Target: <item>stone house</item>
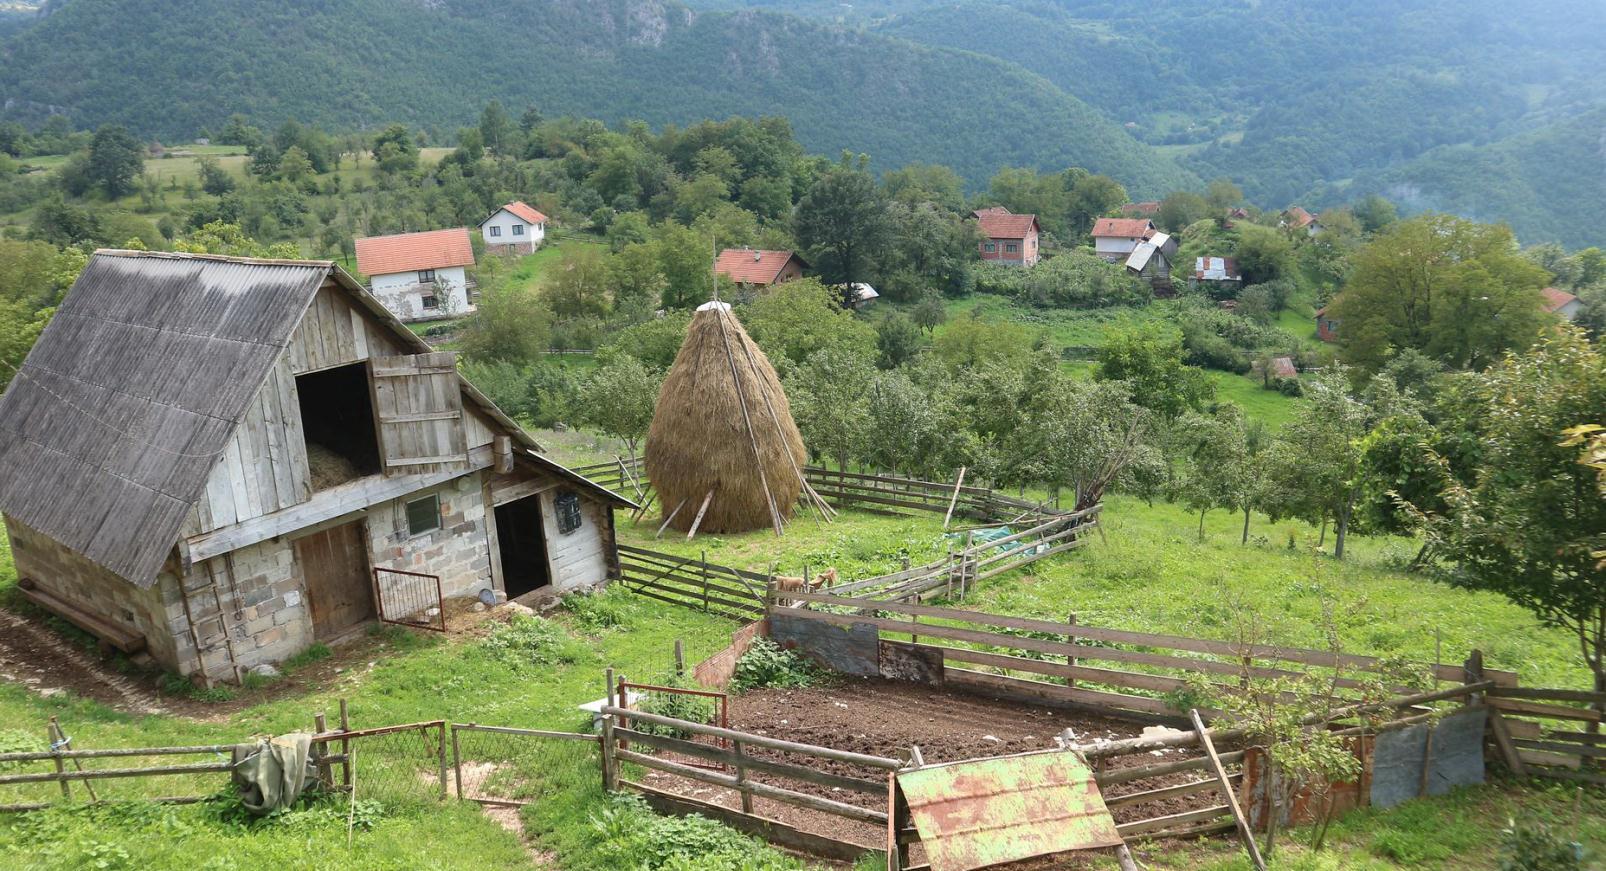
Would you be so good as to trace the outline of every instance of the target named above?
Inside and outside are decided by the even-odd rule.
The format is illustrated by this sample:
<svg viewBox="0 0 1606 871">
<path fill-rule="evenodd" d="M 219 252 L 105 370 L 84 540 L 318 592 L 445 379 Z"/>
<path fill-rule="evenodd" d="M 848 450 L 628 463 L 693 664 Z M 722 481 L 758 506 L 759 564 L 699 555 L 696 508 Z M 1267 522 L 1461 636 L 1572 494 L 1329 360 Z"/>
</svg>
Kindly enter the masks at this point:
<svg viewBox="0 0 1606 871">
<path fill-rule="evenodd" d="M 370 279 L 370 290 L 391 313 L 404 322 L 427 321 L 464 315 L 474 311 L 472 287 L 465 270 L 476 263 L 469 231 L 464 228 L 448 229 L 357 239 L 355 243 L 357 269 Z"/>
<path fill-rule="evenodd" d="M 973 212 L 981 240 L 978 244 L 982 260 L 1014 265 L 1033 266 L 1040 260 L 1040 224 L 1034 214 L 1016 214 L 1003 207 L 990 207 Z"/>
<path fill-rule="evenodd" d="M 0 401 L 0 505 L 24 596 L 99 637 L 106 646 L 148 655 L 171 670 L 212 680 L 236 680 L 246 668 L 282 660 L 316 642 L 338 642 L 378 618 L 411 625 L 439 619 L 448 599 L 473 596 L 490 602 L 600 584 L 618 572 L 612 509 L 633 504 L 544 457 L 536 442 L 457 372 L 453 354 L 435 352 L 333 263 L 101 250 L 92 257 Z"/>
</svg>

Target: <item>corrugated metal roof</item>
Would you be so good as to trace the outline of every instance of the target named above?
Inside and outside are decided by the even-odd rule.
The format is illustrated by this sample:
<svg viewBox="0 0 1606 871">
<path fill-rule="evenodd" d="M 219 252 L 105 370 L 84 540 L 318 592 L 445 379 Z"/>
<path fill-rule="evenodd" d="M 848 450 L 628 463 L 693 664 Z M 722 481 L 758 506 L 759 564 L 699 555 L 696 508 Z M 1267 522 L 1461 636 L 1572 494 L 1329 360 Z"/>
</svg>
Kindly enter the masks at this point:
<svg viewBox="0 0 1606 871">
<path fill-rule="evenodd" d="M 1051 751 L 930 766 L 898 773 L 897 778 L 933 871 L 961 871 L 1075 850 L 1116 846 L 1123 843 L 1087 765 L 1072 751 Z"/>
<path fill-rule="evenodd" d="M 1241 277 L 1236 264 L 1232 258 L 1216 257 L 1196 257 L 1194 276 L 1196 280 L 1207 281 L 1241 281 Z"/>
<path fill-rule="evenodd" d="M 141 587 L 152 583 L 216 460 L 333 264 L 323 261 L 287 262 L 125 252 L 98 252 L 82 272 L 0 401 L 0 510 Z"/>
</svg>

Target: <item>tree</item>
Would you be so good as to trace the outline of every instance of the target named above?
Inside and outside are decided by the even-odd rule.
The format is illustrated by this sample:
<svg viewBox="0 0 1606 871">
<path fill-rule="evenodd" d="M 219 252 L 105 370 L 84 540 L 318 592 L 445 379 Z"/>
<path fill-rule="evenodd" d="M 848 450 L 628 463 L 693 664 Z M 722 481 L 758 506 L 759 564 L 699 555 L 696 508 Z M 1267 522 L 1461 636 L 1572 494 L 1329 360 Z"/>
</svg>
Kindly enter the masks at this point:
<svg viewBox="0 0 1606 871">
<path fill-rule="evenodd" d="M 484 137 L 480 128 L 470 127 L 459 129 L 457 140 L 458 144 L 453 154 L 454 161 L 461 165 L 471 166 L 480 162 L 484 157 L 486 150 Z"/>
<path fill-rule="evenodd" d="M 1080 380 L 1055 372 L 1047 378 L 1047 386 L 1031 403 L 1019 436 L 1021 443 L 1015 454 L 1029 460 L 1029 474 L 1056 489 L 1072 489 L 1077 510 L 1099 504 L 1108 490 L 1121 478 L 1125 470 L 1151 450 L 1145 441 L 1151 425 L 1149 412 L 1131 402 L 1125 383 Z"/>
<path fill-rule="evenodd" d="M 869 281 L 871 260 L 881 254 L 890 233 L 886 205 L 876 184 L 867 172 L 843 166 L 834 168 L 818 179 L 798 204 L 794 218 L 795 234 L 821 278 L 827 285 Z"/>
<path fill-rule="evenodd" d="M 1352 206 L 1351 211 L 1365 233 L 1376 233 L 1394 222 L 1397 216 L 1396 208 L 1391 202 L 1377 194 L 1370 194 L 1363 198 Z"/>
<path fill-rule="evenodd" d="M 709 240 L 692 230 L 670 220 L 661 225 L 652 244 L 658 263 L 659 271 L 664 278 L 666 285 L 662 292 L 662 303 L 665 308 L 693 308 L 710 299 L 713 286 L 713 254 Z"/>
<path fill-rule="evenodd" d="M 294 242 L 264 244 L 247 235 L 240 225 L 215 221 L 208 223 L 173 242 L 173 250 L 177 252 L 282 259 L 301 259 L 300 251 Z"/>
<path fill-rule="evenodd" d="M 972 316 L 953 322 L 933 344 L 933 353 L 951 371 L 978 368 L 989 362 L 1001 361 L 1019 364 L 1029 357 L 1038 338 L 1025 326 L 1011 321 L 991 321 Z"/>
<path fill-rule="evenodd" d="M 922 344 L 922 336 L 920 328 L 908 317 L 900 313 L 894 313 L 881 321 L 876 328 L 876 343 L 879 354 L 878 365 L 884 369 L 893 369 L 915 356 Z"/>
<path fill-rule="evenodd" d="M 491 266 L 480 271 L 481 295 L 474 314 L 469 317 L 462 332 L 461 347 L 466 356 L 484 361 L 502 360 L 517 363 L 532 362 L 547 350 L 553 315 L 533 287 L 519 284 L 512 276 L 499 274 L 498 267 Z"/>
<path fill-rule="evenodd" d="M 862 453 L 869 436 L 869 399 L 875 370 L 861 353 L 843 347 L 827 347 L 812 353 L 787 381 L 786 390 L 793 415 L 808 448 L 817 455 L 835 460 L 839 469 L 846 469 L 851 460 Z"/>
<path fill-rule="evenodd" d="M 946 322 L 947 318 L 947 311 L 940 296 L 933 294 L 926 294 L 911 312 L 911 318 L 915 323 L 929 334 L 934 334 L 935 328 Z"/>
<path fill-rule="evenodd" d="M 1237 403 L 1221 403 L 1212 415 L 1190 414 L 1181 419 L 1181 435 L 1188 447 L 1187 462 L 1181 490 L 1186 505 L 1199 512 L 1198 538 L 1203 541 L 1206 512 L 1214 508 L 1242 511 L 1244 516 L 1243 542 L 1247 541 L 1249 516 L 1253 506 L 1258 469 L 1254 468 L 1250 429 Z"/>
<path fill-rule="evenodd" d="M 871 436 L 864 452 L 871 463 L 890 472 L 909 471 L 918 458 L 933 453 L 930 449 L 940 430 L 939 416 L 929 397 L 901 371 L 884 372 L 875 379 L 869 393 L 868 430 Z"/>
<path fill-rule="evenodd" d="M 1210 207 L 1203 197 L 1191 192 L 1176 192 L 1169 195 L 1161 201 L 1155 220 L 1161 228 L 1169 232 L 1179 232 L 1191 224 L 1210 216 Z"/>
<path fill-rule="evenodd" d="M 216 158 L 202 157 L 199 161 L 199 175 L 201 182 L 201 189 L 206 193 L 213 196 L 222 196 L 233 191 L 236 186 L 235 180 L 229 173 L 222 169 Z"/>
<path fill-rule="evenodd" d="M 1174 331 L 1132 328 L 1111 329 L 1098 355 L 1095 376 L 1103 381 L 1124 381 L 1128 386 L 1133 402 L 1154 411 L 1166 420 L 1173 420 L 1189 410 L 1197 410 L 1214 395 L 1214 384 L 1203 370 L 1186 364 L 1182 336 Z"/>
<path fill-rule="evenodd" d="M 418 146 L 406 127 L 398 123 L 389 126 L 376 137 L 373 144 L 373 152 L 376 163 L 381 172 L 390 175 L 415 170 L 418 165 Z"/>
<path fill-rule="evenodd" d="M 314 174 L 313 167 L 307 153 L 298 146 L 292 146 L 284 151 L 279 160 L 277 174 L 283 180 L 295 183 Z"/>
<path fill-rule="evenodd" d="M 1414 348 L 1451 368 L 1480 369 L 1498 359 L 1504 352 L 1529 346 L 1547 321 L 1541 309 L 1539 289 L 1549 280 L 1545 270 L 1519 254 L 1509 227 L 1481 224 L 1446 215 L 1428 214 L 1393 224 L 1355 254 L 1352 278 L 1330 307 L 1333 317 L 1343 321 L 1341 354 L 1345 361 L 1369 373 L 1380 369 L 1393 349 Z"/>
<path fill-rule="evenodd" d="M 1246 285 L 1259 284 L 1279 280 L 1292 273 L 1294 268 L 1294 253 L 1292 245 L 1286 236 L 1270 228 L 1249 224 L 1239 224 L 1238 229 L 1239 236 L 1234 252 L 1234 257 Z"/>
<path fill-rule="evenodd" d="M 1339 366 L 1310 379 L 1293 417 L 1280 431 L 1271 448 L 1266 476 L 1268 490 L 1261 506 L 1273 520 L 1294 516 L 1315 523 L 1333 520 L 1335 528 L 1334 558 L 1342 559 L 1353 512 L 1359 495 L 1363 446 L 1361 441 L 1369 425 L 1366 407 L 1350 394 L 1347 375 Z"/>
<path fill-rule="evenodd" d="M 1209 207 L 1217 213 L 1223 213 L 1243 202 L 1244 196 L 1243 191 L 1229 179 L 1215 179 L 1208 184 L 1204 198 Z"/>
<path fill-rule="evenodd" d="M 501 156 L 513 143 L 513 124 L 498 100 L 493 100 L 482 109 L 478 127 L 484 147 Z"/>
<path fill-rule="evenodd" d="M 631 356 L 617 356 L 595 369 L 581 387 L 578 399 L 580 421 L 605 435 L 625 440 L 633 462 L 637 454 L 637 447 L 650 428 L 662 377 Z"/>
<path fill-rule="evenodd" d="M 629 244 L 608 260 L 608 278 L 612 293 L 614 308 L 627 322 L 638 322 L 647 319 L 659 306 L 662 295 L 668 284 L 652 246 L 647 244 Z"/>
<path fill-rule="evenodd" d="M 1100 174 L 1081 174 L 1069 186 L 1066 199 L 1067 219 L 1070 231 L 1079 236 L 1087 234 L 1097 219 L 1128 201 L 1128 195 L 1123 186 L 1108 176 Z"/>
<path fill-rule="evenodd" d="M 595 246 L 586 245 L 565 251 L 553 270 L 543 288 L 545 297 L 554 316 L 564 319 L 582 317 L 603 317 L 610 309 L 609 289 L 611 278 L 607 262 Z"/>
<path fill-rule="evenodd" d="M 1606 407 L 1606 354 L 1576 331 L 1567 329 L 1520 354 L 1511 353 L 1478 378 L 1480 452 L 1470 485 L 1452 485 L 1447 494 L 1450 510 L 1427 525 L 1452 561 L 1449 583 L 1465 588 L 1499 593 L 1535 614 L 1544 624 L 1569 629 L 1577 638 L 1583 658 L 1593 674 L 1595 692 L 1606 692 L 1606 567 L 1593 553 L 1606 535 L 1606 506 L 1594 471 L 1567 442 L 1567 431 L 1582 422 L 1597 423 Z"/>
<path fill-rule="evenodd" d="M 871 327 L 840 306 L 838 293 L 812 277 L 785 282 L 744 306 L 739 314 L 749 334 L 778 368 L 784 371 L 791 364 L 799 364 L 822 349 L 834 347 L 844 349 L 866 359 L 873 359 L 876 337 Z"/>
<path fill-rule="evenodd" d="M 119 198 L 135 191 L 134 181 L 142 172 L 145 154 L 145 147 L 124 126 L 108 124 L 98 129 L 91 141 L 87 166 L 89 176 L 108 198 Z"/>
</svg>

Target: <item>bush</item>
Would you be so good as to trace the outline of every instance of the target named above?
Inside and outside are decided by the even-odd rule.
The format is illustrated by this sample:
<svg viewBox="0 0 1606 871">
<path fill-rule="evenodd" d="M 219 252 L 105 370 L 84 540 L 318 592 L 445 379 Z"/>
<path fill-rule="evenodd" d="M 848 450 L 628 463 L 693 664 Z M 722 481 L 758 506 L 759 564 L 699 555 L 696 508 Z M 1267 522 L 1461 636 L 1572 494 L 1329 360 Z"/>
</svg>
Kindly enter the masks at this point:
<svg viewBox="0 0 1606 871">
<path fill-rule="evenodd" d="M 571 637 L 559 626 L 543 618 L 520 614 L 512 617 L 507 623 L 500 626 L 479 643 L 480 652 L 516 671 L 534 665 L 573 664 L 587 657 L 589 647 Z"/>
<path fill-rule="evenodd" d="M 1151 290 L 1144 281 L 1126 272 L 1121 264 L 1107 262 L 1096 256 L 1079 252 L 1071 252 L 1049 259 L 1029 268 L 984 262 L 975 268 L 975 290 L 1012 297 L 1021 302 L 1041 307 L 1086 308 L 1141 304 L 1150 300 Z"/>
<path fill-rule="evenodd" d="M 1513 821 L 1502 834 L 1502 856 L 1499 866 L 1500 871 L 1581 871 L 1585 867 L 1580 849 L 1556 836 L 1542 826 L 1519 825 Z"/>
<path fill-rule="evenodd" d="M 616 794 L 607 798 L 607 806 L 590 818 L 595 854 L 601 866 L 639 871 L 799 871 L 805 867 L 800 861 L 781 855 L 756 838 L 748 836 L 701 816 L 661 816 L 653 813 L 639 796 Z"/>
<path fill-rule="evenodd" d="M 1298 378 L 1284 378 L 1277 381 L 1277 389 L 1282 395 L 1290 397 L 1298 397 L 1304 394 L 1302 383 Z"/>
<path fill-rule="evenodd" d="M 749 649 L 737 662 L 730 688 L 738 692 L 767 688 L 803 688 L 821 683 L 827 679 L 828 673 L 799 654 L 783 648 L 766 638 L 756 638 Z"/>
<path fill-rule="evenodd" d="M 566 595 L 562 602 L 562 609 L 572 615 L 574 624 L 586 632 L 601 632 L 628 625 L 640 612 L 641 600 L 622 586 L 612 586 L 604 589 Z"/>
<path fill-rule="evenodd" d="M 716 712 L 715 700 L 709 697 L 678 693 L 648 692 L 637 706 L 640 711 L 690 722 L 713 725 Z M 632 728 L 648 733 L 683 739 L 692 737 L 691 733 L 670 726 L 641 721 L 632 721 Z M 672 674 L 657 681 L 658 685 L 687 689 L 694 688 L 684 676 Z"/>
</svg>

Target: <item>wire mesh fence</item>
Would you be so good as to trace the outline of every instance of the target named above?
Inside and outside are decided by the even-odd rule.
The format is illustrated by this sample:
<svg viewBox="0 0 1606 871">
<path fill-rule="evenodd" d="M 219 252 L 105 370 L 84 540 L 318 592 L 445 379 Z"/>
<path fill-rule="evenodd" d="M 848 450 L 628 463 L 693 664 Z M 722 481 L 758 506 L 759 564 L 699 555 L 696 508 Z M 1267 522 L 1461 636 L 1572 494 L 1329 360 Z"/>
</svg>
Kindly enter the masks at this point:
<svg viewBox="0 0 1606 871">
<path fill-rule="evenodd" d="M 491 804 L 527 804 L 539 795 L 543 784 L 570 772 L 583 771 L 587 777 L 598 767 L 597 735 L 557 732 L 454 723 L 451 729 L 453 790 L 459 798 Z"/>
<path fill-rule="evenodd" d="M 442 632 L 447 631 L 440 576 L 376 566 L 373 570 L 379 605 L 380 619 L 384 622 Z"/>
<path fill-rule="evenodd" d="M 331 734 L 322 744 L 329 755 L 337 754 L 344 745 L 349 774 L 336 763 L 329 763 L 319 777 L 329 782 L 342 782 L 362 797 L 397 803 L 433 801 L 447 797 L 450 781 L 450 756 L 449 739 L 445 721 L 433 721 Z"/>
</svg>

